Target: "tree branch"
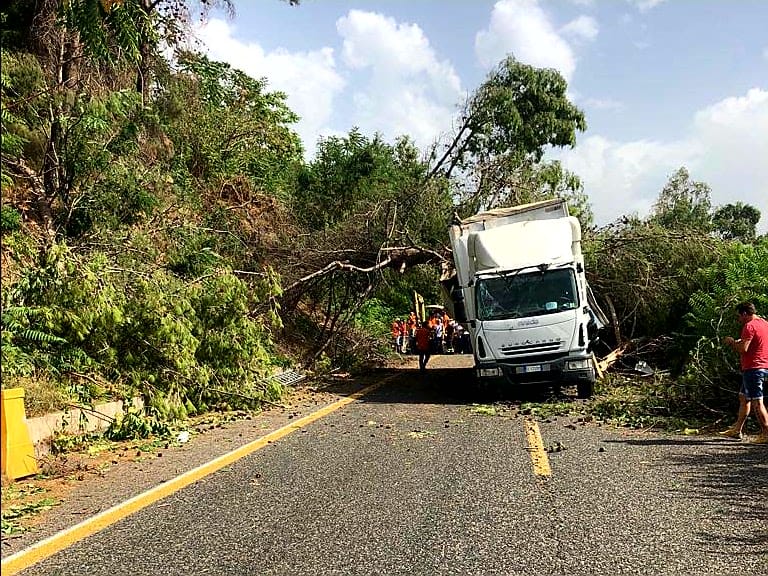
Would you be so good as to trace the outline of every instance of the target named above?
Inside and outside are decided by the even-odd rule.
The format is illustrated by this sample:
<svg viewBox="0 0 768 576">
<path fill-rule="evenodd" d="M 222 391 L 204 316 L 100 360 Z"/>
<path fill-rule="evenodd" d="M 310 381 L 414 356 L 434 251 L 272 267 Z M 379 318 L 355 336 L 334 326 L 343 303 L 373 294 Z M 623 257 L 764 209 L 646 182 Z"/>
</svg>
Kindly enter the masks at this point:
<svg viewBox="0 0 768 576">
<path fill-rule="evenodd" d="M 316 271 L 297 280 L 284 289 L 285 294 L 314 280 L 324 277 L 337 271 L 343 271 L 366 274 L 387 268 L 401 269 L 405 267 L 442 261 L 447 257 L 432 250 L 416 247 L 383 247 L 380 252 L 388 253 L 387 257 L 371 266 L 364 267 L 352 264 L 347 260 L 343 261 L 337 260 Z"/>
</svg>

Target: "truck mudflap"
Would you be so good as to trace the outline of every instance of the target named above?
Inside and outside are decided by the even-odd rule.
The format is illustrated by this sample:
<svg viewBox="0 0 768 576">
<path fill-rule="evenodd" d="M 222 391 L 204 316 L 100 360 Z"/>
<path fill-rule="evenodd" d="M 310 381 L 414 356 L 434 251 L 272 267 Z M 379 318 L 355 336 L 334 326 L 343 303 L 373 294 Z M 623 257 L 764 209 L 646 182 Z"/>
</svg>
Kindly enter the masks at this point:
<svg viewBox="0 0 768 576">
<path fill-rule="evenodd" d="M 596 377 L 593 358 L 589 357 L 568 357 L 556 360 L 538 361 L 532 359 L 525 363 L 508 363 L 502 362 L 478 363 L 475 367 L 475 376 L 480 380 L 493 380 L 499 382 L 505 382 L 512 385 L 547 383 L 555 384 L 564 383 L 577 383 L 581 382 L 594 384 Z"/>
</svg>

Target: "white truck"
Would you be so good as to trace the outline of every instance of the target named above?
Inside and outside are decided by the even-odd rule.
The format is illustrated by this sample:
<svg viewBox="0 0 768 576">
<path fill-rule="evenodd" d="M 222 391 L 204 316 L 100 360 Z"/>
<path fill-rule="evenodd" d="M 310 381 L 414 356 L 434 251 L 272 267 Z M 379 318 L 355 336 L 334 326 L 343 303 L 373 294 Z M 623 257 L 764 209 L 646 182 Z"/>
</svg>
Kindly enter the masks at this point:
<svg viewBox="0 0 768 576">
<path fill-rule="evenodd" d="M 464 220 L 456 219 L 450 228 L 455 274 L 442 278 L 453 317 L 468 326 L 475 360 L 475 375 L 481 383 L 561 385 L 576 384 L 579 398 L 592 396 L 596 374 L 592 349 L 600 327 L 606 324 L 605 316 L 596 304 L 586 280 L 581 245 L 581 228 L 578 219 L 569 215 L 566 201 L 556 199 L 480 213 Z"/>
</svg>

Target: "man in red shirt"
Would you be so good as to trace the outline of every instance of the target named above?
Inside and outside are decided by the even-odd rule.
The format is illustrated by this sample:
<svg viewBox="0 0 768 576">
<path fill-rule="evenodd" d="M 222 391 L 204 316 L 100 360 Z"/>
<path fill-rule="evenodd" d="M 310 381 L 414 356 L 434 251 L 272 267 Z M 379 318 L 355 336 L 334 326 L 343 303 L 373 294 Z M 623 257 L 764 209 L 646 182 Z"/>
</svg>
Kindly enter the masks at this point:
<svg viewBox="0 0 768 576">
<path fill-rule="evenodd" d="M 768 444 L 768 414 L 763 402 L 763 384 L 768 378 L 768 321 L 758 316 L 754 304 L 746 302 L 740 304 L 736 307 L 739 322 L 742 326 L 740 337 L 737 341 L 729 336 L 724 339 L 724 343 L 740 355 L 740 364 L 742 372 L 742 387 L 739 395 L 740 403 L 737 420 L 732 427 L 719 434 L 727 437 L 742 438 L 742 429 L 749 414 L 753 408 L 761 428 L 761 432 L 752 443 Z"/>
</svg>

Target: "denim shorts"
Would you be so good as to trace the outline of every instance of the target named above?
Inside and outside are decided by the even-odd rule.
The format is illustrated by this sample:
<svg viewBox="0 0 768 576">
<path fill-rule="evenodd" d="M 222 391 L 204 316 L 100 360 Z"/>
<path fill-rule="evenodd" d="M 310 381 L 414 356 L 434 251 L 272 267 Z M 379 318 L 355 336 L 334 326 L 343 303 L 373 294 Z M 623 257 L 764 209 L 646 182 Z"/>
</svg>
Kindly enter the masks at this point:
<svg viewBox="0 0 768 576">
<path fill-rule="evenodd" d="M 768 369 L 749 369 L 742 372 L 742 383 L 741 392 L 747 400 L 759 399 L 763 397 L 763 383 L 768 377 Z"/>
</svg>

